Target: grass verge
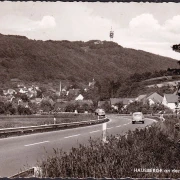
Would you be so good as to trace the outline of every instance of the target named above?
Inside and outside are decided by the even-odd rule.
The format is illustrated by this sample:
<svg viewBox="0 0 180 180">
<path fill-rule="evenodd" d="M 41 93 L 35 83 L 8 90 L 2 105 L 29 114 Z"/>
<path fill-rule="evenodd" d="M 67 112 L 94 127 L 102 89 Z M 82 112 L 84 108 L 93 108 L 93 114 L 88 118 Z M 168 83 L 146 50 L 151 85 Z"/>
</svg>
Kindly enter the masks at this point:
<svg viewBox="0 0 180 180">
<path fill-rule="evenodd" d="M 37 116 L 30 115 L 26 116 L 0 116 L 0 129 L 3 128 L 20 127 L 31 126 L 35 126 L 47 124 L 53 124 L 54 122 L 54 116 L 42 115 L 44 116 Z M 67 113 L 65 114 L 59 114 L 55 116 L 56 118 L 56 122 L 57 124 L 64 123 L 76 122 L 89 120 L 96 119 L 95 115 L 93 114 L 73 114 Z"/>
</svg>

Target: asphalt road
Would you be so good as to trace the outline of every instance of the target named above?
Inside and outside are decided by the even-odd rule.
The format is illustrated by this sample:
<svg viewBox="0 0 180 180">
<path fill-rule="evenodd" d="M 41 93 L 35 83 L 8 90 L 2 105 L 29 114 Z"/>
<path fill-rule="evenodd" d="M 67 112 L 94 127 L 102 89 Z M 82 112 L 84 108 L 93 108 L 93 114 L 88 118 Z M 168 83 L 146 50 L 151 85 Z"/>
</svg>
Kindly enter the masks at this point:
<svg viewBox="0 0 180 180">
<path fill-rule="evenodd" d="M 0 139 L 0 177 L 9 177 L 21 171 L 26 169 L 37 165 L 37 161 L 47 157 L 48 156 L 53 154 L 53 149 L 61 148 L 65 151 L 69 151 L 73 147 L 77 147 L 79 143 L 84 144 L 88 143 L 89 138 L 102 138 L 102 124 L 95 125 L 86 127 L 84 127 L 55 131 L 35 134 L 13 137 L 6 138 L 4 139 Z M 153 124 L 154 120 L 146 118 L 144 124 L 131 124 L 131 117 L 124 117 L 116 115 L 107 115 L 110 120 L 107 124 L 107 135 L 113 134 L 114 135 L 121 134 L 125 134 L 129 130 L 134 130 L 137 128 L 145 128 L 143 127 Z"/>
</svg>

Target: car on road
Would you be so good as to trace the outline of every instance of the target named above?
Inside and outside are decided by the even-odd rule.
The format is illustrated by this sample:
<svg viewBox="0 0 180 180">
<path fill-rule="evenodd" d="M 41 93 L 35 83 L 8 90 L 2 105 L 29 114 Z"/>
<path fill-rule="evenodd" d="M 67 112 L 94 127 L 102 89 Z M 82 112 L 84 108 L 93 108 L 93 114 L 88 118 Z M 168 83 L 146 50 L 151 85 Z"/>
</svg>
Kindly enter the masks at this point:
<svg viewBox="0 0 180 180">
<path fill-rule="evenodd" d="M 104 109 L 99 108 L 95 110 L 95 115 L 96 115 L 100 116 L 105 117 L 105 113 Z"/>
<path fill-rule="evenodd" d="M 132 124 L 135 124 L 137 122 L 142 122 L 144 125 L 144 116 L 142 112 L 134 112 L 132 116 Z"/>
</svg>

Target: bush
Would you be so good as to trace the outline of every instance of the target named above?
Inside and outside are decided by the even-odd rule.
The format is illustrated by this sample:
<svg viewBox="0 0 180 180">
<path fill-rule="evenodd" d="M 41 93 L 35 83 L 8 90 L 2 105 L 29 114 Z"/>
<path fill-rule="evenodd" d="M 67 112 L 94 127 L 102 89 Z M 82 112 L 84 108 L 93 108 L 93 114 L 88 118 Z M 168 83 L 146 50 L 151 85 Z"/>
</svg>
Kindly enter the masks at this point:
<svg viewBox="0 0 180 180">
<path fill-rule="evenodd" d="M 180 166 L 180 152 L 179 154 L 180 148 L 175 142 L 168 138 L 168 135 L 162 131 L 158 126 L 153 126 L 148 129 L 143 129 L 139 130 L 137 129 L 133 132 L 129 131 L 127 136 L 120 136 L 117 138 L 114 136 L 110 136 L 107 138 L 108 142 L 107 144 L 103 144 L 100 139 L 94 140 L 90 139 L 88 146 L 81 145 L 77 148 L 72 148 L 70 152 L 66 153 L 58 149 L 54 151 L 54 155 L 51 157 L 49 157 L 41 163 L 41 167 L 43 171 L 43 177 L 61 177 L 88 178 L 86 177 L 103 178 L 107 177 L 110 178 L 128 177 L 149 178 L 155 177 L 160 178 L 175 178 L 179 177 L 179 173 L 143 173 L 134 172 L 134 168 L 144 168 L 167 169 L 178 169 Z"/>
</svg>

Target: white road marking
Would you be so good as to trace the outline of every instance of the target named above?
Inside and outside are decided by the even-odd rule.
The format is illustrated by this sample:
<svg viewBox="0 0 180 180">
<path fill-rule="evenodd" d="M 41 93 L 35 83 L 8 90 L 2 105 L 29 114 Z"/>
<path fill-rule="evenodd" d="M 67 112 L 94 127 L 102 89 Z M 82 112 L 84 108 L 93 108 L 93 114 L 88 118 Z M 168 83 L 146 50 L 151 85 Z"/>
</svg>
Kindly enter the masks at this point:
<svg viewBox="0 0 180 180">
<path fill-rule="evenodd" d="M 39 144 L 46 143 L 50 141 L 42 141 L 44 142 L 40 142 L 31 144 L 23 145 L 26 146 L 31 146 Z"/>
<path fill-rule="evenodd" d="M 123 124 L 115 127 L 120 127 L 130 124 L 130 122 L 126 124 Z"/>
<path fill-rule="evenodd" d="M 99 132 L 101 130 L 98 130 L 96 131 L 89 132 L 92 133 Z"/>
<path fill-rule="evenodd" d="M 115 126 L 117 127 L 121 127 L 123 125 L 118 125 L 120 126 Z"/>
<path fill-rule="evenodd" d="M 107 129 L 111 129 L 115 127 L 109 127 L 111 128 L 107 128 Z"/>
<path fill-rule="evenodd" d="M 63 138 L 69 138 L 79 136 L 81 134 L 76 134 L 78 135 L 74 135 L 65 137 Z"/>
</svg>

